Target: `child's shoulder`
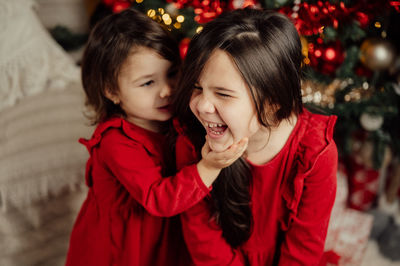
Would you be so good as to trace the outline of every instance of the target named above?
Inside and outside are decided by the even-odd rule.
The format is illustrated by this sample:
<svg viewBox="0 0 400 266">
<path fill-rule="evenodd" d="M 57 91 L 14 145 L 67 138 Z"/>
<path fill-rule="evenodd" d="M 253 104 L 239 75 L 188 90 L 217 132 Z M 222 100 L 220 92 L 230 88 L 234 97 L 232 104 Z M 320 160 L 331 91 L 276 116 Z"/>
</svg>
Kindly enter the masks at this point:
<svg viewBox="0 0 400 266">
<path fill-rule="evenodd" d="M 305 168 L 311 168 L 317 159 L 322 156 L 334 159 L 337 157 L 337 149 L 333 138 L 334 128 L 337 118 L 335 115 L 325 115 L 313 113 L 305 109 L 299 117 L 302 126 L 300 130 L 301 132 L 299 142 L 299 147 L 298 152 L 304 164 L 309 166 Z"/>
<path fill-rule="evenodd" d="M 327 145 L 333 141 L 333 136 L 334 128 L 337 118 L 336 116 L 332 115 L 326 115 L 313 113 L 304 108 L 302 115 L 299 116 L 303 129 L 303 135 L 301 140 L 301 144 L 304 145 L 320 146 L 323 147 Z"/>
<path fill-rule="evenodd" d="M 114 145 L 118 143 L 129 142 L 140 142 L 143 138 L 143 133 L 139 131 L 130 123 L 129 123 L 122 118 L 114 117 L 98 124 L 93 134 L 90 139 L 86 140 L 81 139 L 80 142 L 87 146 L 88 150 L 102 143 L 102 147 L 107 144 Z"/>
<path fill-rule="evenodd" d="M 109 152 L 113 151 L 130 149 L 144 151 L 157 157 L 160 153 L 160 148 L 164 139 L 162 135 L 142 128 L 122 118 L 113 118 L 100 125 L 94 134 L 94 138 L 100 142 L 104 152 Z"/>
</svg>

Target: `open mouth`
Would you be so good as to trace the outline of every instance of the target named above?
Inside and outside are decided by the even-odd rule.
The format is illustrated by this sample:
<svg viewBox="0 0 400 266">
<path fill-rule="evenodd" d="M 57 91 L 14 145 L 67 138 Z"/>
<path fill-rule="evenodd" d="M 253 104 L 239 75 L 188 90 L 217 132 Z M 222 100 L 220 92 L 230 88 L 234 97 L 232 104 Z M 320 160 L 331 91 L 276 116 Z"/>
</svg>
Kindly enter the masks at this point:
<svg viewBox="0 0 400 266">
<path fill-rule="evenodd" d="M 158 109 L 165 112 L 169 112 L 171 107 L 172 106 L 168 104 L 157 108 Z"/>
<path fill-rule="evenodd" d="M 210 136 L 214 136 L 217 137 L 222 136 L 225 132 L 227 128 L 227 126 L 223 124 L 220 123 L 216 123 L 204 122 L 206 129 Z"/>
</svg>

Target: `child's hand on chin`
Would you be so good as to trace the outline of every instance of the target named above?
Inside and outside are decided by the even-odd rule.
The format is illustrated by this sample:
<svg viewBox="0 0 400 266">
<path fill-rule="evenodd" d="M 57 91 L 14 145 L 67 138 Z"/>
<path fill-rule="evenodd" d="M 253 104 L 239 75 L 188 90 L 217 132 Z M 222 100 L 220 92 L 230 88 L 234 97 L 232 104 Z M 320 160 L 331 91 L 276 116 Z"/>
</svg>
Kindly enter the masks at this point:
<svg viewBox="0 0 400 266">
<path fill-rule="evenodd" d="M 233 144 L 225 150 L 220 152 L 213 151 L 210 147 L 207 135 L 206 137 L 206 141 L 202 148 L 201 155 L 202 153 L 202 158 L 205 164 L 209 167 L 220 169 L 230 166 L 234 162 L 241 157 L 247 148 L 248 142 L 248 138 L 246 137 L 242 139 L 237 143 Z"/>
</svg>

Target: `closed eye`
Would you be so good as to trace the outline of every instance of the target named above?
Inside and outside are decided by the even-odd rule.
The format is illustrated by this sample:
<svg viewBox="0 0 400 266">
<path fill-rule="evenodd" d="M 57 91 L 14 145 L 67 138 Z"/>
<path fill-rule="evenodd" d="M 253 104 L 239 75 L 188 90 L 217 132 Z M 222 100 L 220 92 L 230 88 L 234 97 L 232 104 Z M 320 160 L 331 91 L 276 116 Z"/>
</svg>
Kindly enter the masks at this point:
<svg viewBox="0 0 400 266">
<path fill-rule="evenodd" d="M 194 89 L 197 90 L 198 90 L 202 91 L 203 89 L 203 88 L 197 85 L 194 85 Z"/>
<path fill-rule="evenodd" d="M 155 82 L 152 80 L 150 80 L 140 85 L 141 87 L 145 87 L 149 86 Z"/>
<path fill-rule="evenodd" d="M 216 94 L 220 96 L 225 98 L 229 98 L 233 96 L 226 94 L 217 92 Z"/>
</svg>

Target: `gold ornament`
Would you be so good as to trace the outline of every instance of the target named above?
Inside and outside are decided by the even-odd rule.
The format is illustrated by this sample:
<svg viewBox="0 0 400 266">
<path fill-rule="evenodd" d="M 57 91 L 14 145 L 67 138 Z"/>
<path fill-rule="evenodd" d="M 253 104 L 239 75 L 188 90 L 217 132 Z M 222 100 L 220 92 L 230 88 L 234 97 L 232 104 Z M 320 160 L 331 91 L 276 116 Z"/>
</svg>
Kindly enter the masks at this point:
<svg viewBox="0 0 400 266">
<path fill-rule="evenodd" d="M 360 48 L 361 53 L 360 54 L 360 59 L 362 63 L 370 69 L 374 71 L 384 70 L 389 68 L 394 62 L 395 57 L 396 53 L 395 49 L 392 43 L 384 39 L 378 39 L 374 38 L 372 39 L 368 39 L 363 42 Z"/>
</svg>

